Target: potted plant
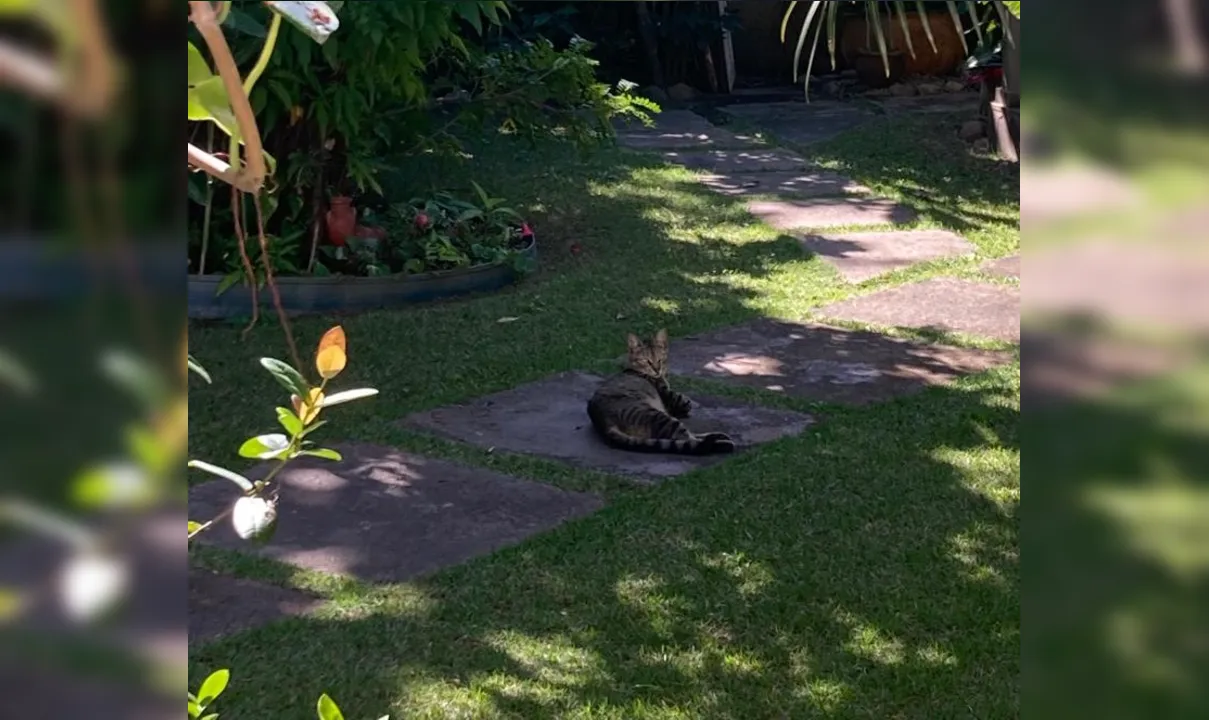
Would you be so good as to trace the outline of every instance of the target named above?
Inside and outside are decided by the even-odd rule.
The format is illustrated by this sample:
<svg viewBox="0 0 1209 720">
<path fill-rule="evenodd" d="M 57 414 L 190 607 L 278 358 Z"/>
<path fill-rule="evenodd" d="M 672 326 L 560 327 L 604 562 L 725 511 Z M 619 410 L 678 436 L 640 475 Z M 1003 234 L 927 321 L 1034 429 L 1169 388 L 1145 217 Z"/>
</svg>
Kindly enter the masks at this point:
<svg viewBox="0 0 1209 720">
<path fill-rule="evenodd" d="M 883 3 L 878 0 L 850 0 L 846 2 L 814 0 L 810 3 L 800 29 L 793 59 L 793 76 L 796 83 L 802 52 L 809 38 L 812 43 L 805 78 L 807 90 L 820 37 L 826 27 L 828 49 L 832 68 L 836 67 L 837 26 L 840 12 L 857 4 L 861 5 L 868 19 L 867 27 L 871 36 L 864 46 L 865 51 L 857 62 L 867 67 L 861 78 L 868 84 L 888 85 L 894 82 L 896 64 L 905 68 L 905 62 L 900 64 L 894 57 L 905 60 L 899 50 L 890 47 L 882 24 L 880 7 Z M 987 11 L 980 13 L 977 2 L 966 2 L 972 28 L 981 39 L 983 27 L 997 15 L 1002 20 L 1009 13 L 1002 0 L 989 0 Z M 914 58 L 916 54 L 909 27 L 906 3 L 901 1 L 885 4 L 892 8 L 900 23 L 908 53 Z M 916 0 L 915 9 L 933 52 L 937 53 L 937 46 L 925 4 L 922 0 Z M 955 0 L 946 0 L 945 4 L 962 44 L 963 52 L 969 52 L 959 11 Z M 799 2 L 791 2 L 783 17 L 781 29 L 781 41 L 785 42 L 788 25 Z M 862 56 L 874 52 L 879 70 L 875 72 L 869 69 L 869 62 Z"/>
<path fill-rule="evenodd" d="M 868 88 L 877 89 L 888 87 L 900 81 L 905 73 L 906 61 L 904 53 L 896 47 L 892 37 L 884 26 L 880 3 L 869 3 L 864 5 L 865 15 L 865 43 L 857 52 L 853 65 L 860 82 Z"/>
</svg>

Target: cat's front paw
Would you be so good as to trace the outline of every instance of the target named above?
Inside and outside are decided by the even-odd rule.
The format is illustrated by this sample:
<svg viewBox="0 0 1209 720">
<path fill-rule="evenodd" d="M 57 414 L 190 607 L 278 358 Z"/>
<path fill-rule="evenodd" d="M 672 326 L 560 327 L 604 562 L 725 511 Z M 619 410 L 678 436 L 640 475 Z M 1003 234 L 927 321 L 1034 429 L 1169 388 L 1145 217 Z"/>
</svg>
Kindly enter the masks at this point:
<svg viewBox="0 0 1209 720">
<path fill-rule="evenodd" d="M 695 403 L 685 395 L 679 395 L 673 405 L 673 407 L 669 408 L 670 414 L 679 419 L 683 419 L 688 418 L 695 407 Z"/>
</svg>

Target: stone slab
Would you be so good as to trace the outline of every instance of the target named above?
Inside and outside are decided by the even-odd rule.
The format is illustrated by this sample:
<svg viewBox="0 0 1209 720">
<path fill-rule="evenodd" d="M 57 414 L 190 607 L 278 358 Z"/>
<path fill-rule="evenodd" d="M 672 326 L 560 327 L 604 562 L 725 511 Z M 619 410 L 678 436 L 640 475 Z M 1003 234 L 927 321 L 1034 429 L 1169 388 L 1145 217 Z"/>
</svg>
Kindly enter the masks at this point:
<svg viewBox="0 0 1209 720">
<path fill-rule="evenodd" d="M 1018 255 L 995 259 L 988 261 L 981 266 L 981 271 L 1003 277 L 1020 278 L 1020 270 L 1021 266 L 1020 257 Z"/>
<path fill-rule="evenodd" d="M 760 148 L 769 145 L 759 138 L 748 134 L 737 134 L 717 127 L 706 130 L 680 130 L 623 132 L 617 135 L 617 140 L 620 145 L 635 150 L 726 149 Z"/>
<path fill-rule="evenodd" d="M 678 150 L 661 152 L 661 156 L 667 161 L 695 170 L 708 171 L 714 173 L 751 173 L 785 171 L 802 171 L 809 168 L 809 163 L 802 157 L 777 149 L 746 149 L 687 151 Z"/>
<path fill-rule="evenodd" d="M 785 231 L 834 227 L 905 223 L 914 220 L 917 214 L 910 208 L 887 199 L 867 197 L 841 197 L 791 200 L 749 201 L 746 207 L 750 213 L 777 229 Z"/>
<path fill-rule="evenodd" d="M 1021 229 L 1031 229 L 1048 222 L 1082 216 L 1092 216 L 1099 212 L 1115 212 L 1138 207 L 1142 199 L 1138 190 L 1128 178 L 1114 171 L 1093 165 L 1039 165 L 1027 164 L 1022 167 L 1020 182 Z"/>
<path fill-rule="evenodd" d="M 944 258 L 961 256 L 974 252 L 974 246 L 957 233 L 940 230 L 901 230 L 903 231 L 810 234 L 803 237 L 802 243 L 805 248 L 822 257 L 830 264 L 849 282 L 857 283 L 919 263 Z"/>
<path fill-rule="evenodd" d="M 670 369 L 674 374 L 712 379 L 818 401 L 858 405 L 881 401 L 911 393 L 932 385 L 943 384 L 962 375 L 979 372 L 1009 361 L 1010 353 L 920 343 L 866 331 L 852 330 L 815 323 L 796 323 L 764 318 L 702 335 L 673 340 L 670 355 Z"/>
<path fill-rule="evenodd" d="M 667 132 L 708 132 L 716 127 L 702 116 L 689 110 L 665 110 L 653 116 L 654 127 L 648 127 L 634 119 L 628 118 L 617 119 L 613 124 L 618 133 L 655 134 Z"/>
<path fill-rule="evenodd" d="M 715 191 L 728 196 L 774 195 L 795 198 L 827 197 L 864 194 L 870 192 L 869 188 L 837 173 L 823 170 L 787 171 L 711 173 L 700 177 L 701 182 Z"/>
<path fill-rule="evenodd" d="M 189 590 L 188 615 L 190 643 L 203 643 L 287 617 L 308 615 L 322 605 L 323 600 L 301 592 L 192 567 L 189 573 Z"/>
<path fill-rule="evenodd" d="M 886 326 L 947 331 L 1008 341 L 1018 341 L 1020 336 L 1020 296 L 1018 287 L 941 277 L 903 285 L 843 301 L 821 308 L 818 313 L 820 317 Z"/>
<path fill-rule="evenodd" d="M 792 102 L 748 103 L 731 105 L 720 109 L 724 112 L 766 130 L 782 140 L 796 145 L 803 146 L 831 139 L 878 116 L 871 111 L 849 104 L 827 101 L 813 101 L 809 104 L 799 101 Z"/>
<path fill-rule="evenodd" d="M 697 457 L 631 452 L 609 448 L 597 437 L 586 414 L 586 403 L 603 377 L 574 370 L 482 398 L 468 404 L 447 407 L 412 415 L 404 420 L 406 424 L 481 447 L 542 456 L 578 466 L 652 481 L 681 474 L 725 460 L 726 455 Z M 720 431 L 729 433 L 741 450 L 746 447 L 801 433 L 815 421 L 804 414 L 743 404 L 714 397 L 691 395 L 697 406 L 686 424 L 696 432 Z"/>
<path fill-rule="evenodd" d="M 342 462 L 302 459 L 279 474 L 281 492 L 276 533 L 266 546 L 253 546 L 239 540 L 227 522 L 202 535 L 202 542 L 256 553 L 312 570 L 353 576 L 369 581 L 401 582 L 517 543 L 572 519 L 587 515 L 602 507 L 602 500 L 593 494 L 569 492 L 547 485 L 374 445 L 346 444 L 334 446 L 343 456 Z M 212 481 L 190 488 L 190 517 L 212 517 L 225 509 L 237 498 L 238 488 L 226 481 Z"/>
</svg>

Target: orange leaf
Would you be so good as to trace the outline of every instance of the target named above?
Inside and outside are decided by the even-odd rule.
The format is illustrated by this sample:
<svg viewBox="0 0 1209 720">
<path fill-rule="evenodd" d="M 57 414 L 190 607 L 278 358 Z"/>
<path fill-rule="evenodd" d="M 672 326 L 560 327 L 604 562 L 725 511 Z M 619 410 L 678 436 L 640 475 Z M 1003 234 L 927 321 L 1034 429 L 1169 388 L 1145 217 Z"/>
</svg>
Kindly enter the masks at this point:
<svg viewBox="0 0 1209 720">
<path fill-rule="evenodd" d="M 321 377 L 326 380 L 332 379 L 342 371 L 346 365 L 347 358 L 343 350 L 339 347 L 332 345 L 321 350 L 316 359 L 316 367 Z"/>
<path fill-rule="evenodd" d="M 345 335 L 341 326 L 335 326 L 326 332 L 320 341 L 316 357 L 316 366 L 320 376 L 326 380 L 333 378 L 341 372 L 347 364 L 346 343 Z"/>
<path fill-rule="evenodd" d="M 336 346 L 343 352 L 347 353 L 346 336 L 341 326 L 334 326 L 323 335 L 319 343 L 317 352 L 320 353 L 327 348 L 332 346 Z"/>
</svg>

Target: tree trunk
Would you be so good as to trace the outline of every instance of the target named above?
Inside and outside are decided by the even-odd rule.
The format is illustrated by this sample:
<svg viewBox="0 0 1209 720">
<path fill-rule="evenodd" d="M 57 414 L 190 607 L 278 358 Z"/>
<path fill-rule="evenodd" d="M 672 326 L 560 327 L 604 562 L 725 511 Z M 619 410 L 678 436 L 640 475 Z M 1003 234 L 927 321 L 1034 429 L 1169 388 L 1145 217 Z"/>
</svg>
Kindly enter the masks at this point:
<svg viewBox="0 0 1209 720">
<path fill-rule="evenodd" d="M 658 40 L 656 30 L 650 16 L 646 0 L 640 0 L 633 4 L 637 15 L 639 30 L 654 85 L 662 88 L 666 87 L 658 50 Z"/>
</svg>

